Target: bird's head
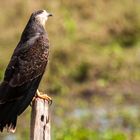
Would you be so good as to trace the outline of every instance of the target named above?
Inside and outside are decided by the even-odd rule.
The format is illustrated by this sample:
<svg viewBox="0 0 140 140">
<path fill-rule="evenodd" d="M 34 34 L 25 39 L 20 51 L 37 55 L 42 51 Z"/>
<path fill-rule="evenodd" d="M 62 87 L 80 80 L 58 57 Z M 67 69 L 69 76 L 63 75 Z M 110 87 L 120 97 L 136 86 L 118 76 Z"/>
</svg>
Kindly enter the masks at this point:
<svg viewBox="0 0 140 140">
<path fill-rule="evenodd" d="M 45 27 L 45 24 L 49 16 L 52 16 L 52 14 L 47 12 L 46 10 L 37 10 L 39 11 L 35 11 L 34 14 L 33 12 L 31 17 L 36 21 L 36 22 L 40 24 L 44 27 Z"/>
</svg>

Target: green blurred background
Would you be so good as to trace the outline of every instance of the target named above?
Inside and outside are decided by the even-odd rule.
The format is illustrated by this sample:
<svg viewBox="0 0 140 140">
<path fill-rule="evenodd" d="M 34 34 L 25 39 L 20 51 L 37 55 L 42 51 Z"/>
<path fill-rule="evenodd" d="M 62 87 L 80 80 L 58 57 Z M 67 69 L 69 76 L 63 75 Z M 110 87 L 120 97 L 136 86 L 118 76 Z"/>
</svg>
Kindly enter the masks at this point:
<svg viewBox="0 0 140 140">
<path fill-rule="evenodd" d="M 73 1 L 69 0 L 23 0 L 5 0 L 0 2 L 0 80 L 2 80 L 4 71 L 9 61 L 11 55 L 19 40 L 21 34 L 32 12 L 39 9 L 46 9 L 54 15 L 53 17 L 48 20 L 46 27 L 51 44 L 49 62 L 45 75 L 40 85 L 40 90 L 50 95 L 53 99 L 53 103 L 51 107 L 51 126 L 52 140 L 140 140 L 140 13 L 140 0 L 77 0 Z M 17 130 L 15 134 L 9 134 L 6 132 L 0 134 L 0 140 L 29 140 L 30 116 L 31 107 L 30 107 L 18 118 Z"/>
</svg>

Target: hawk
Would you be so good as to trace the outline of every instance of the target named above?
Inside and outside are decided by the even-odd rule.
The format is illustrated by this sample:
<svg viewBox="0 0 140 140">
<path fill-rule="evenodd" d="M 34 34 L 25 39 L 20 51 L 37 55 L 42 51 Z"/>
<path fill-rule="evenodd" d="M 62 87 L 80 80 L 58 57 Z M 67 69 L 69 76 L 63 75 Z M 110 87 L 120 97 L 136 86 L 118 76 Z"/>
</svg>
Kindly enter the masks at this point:
<svg viewBox="0 0 140 140">
<path fill-rule="evenodd" d="M 0 85 L 0 131 L 2 132 L 5 127 L 6 127 L 8 131 L 13 132 L 15 132 L 17 118 L 28 106 L 36 94 L 41 98 L 46 98 L 49 102 L 51 99 L 48 95 L 45 96 L 39 93 L 38 88 L 40 82 L 45 71 L 46 66 L 47 66 L 49 51 L 49 42 L 47 33 L 45 29 L 45 24 L 49 16 L 53 16 L 45 10 L 39 10 L 34 12 L 33 12 L 22 34 L 19 42 L 17 46 L 14 51 L 10 61 L 6 69 L 3 81 Z"/>
</svg>

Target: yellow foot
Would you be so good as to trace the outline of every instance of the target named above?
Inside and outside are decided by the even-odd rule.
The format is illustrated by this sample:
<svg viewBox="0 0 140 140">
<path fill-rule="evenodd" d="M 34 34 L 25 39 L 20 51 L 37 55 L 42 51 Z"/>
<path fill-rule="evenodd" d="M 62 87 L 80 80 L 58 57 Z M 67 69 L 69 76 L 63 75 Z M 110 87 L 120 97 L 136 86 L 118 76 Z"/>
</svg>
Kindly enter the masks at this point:
<svg viewBox="0 0 140 140">
<path fill-rule="evenodd" d="M 38 97 L 42 99 L 47 100 L 50 106 L 52 103 L 52 98 L 47 95 L 48 94 L 44 94 L 41 92 L 38 91 L 40 90 L 37 90 L 36 97 Z"/>
</svg>

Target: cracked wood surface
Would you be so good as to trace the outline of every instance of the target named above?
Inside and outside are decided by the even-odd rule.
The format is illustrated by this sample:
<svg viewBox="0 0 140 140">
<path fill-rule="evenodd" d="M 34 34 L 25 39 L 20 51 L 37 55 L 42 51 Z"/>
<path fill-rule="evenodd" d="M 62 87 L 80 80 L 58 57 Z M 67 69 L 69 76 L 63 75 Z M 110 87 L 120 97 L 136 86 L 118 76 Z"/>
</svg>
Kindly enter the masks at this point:
<svg viewBox="0 0 140 140">
<path fill-rule="evenodd" d="M 50 126 L 49 111 L 49 106 L 48 101 L 45 100 L 40 98 L 35 98 L 32 104 L 31 120 L 30 131 L 30 140 L 51 140 L 50 133 Z"/>
</svg>

